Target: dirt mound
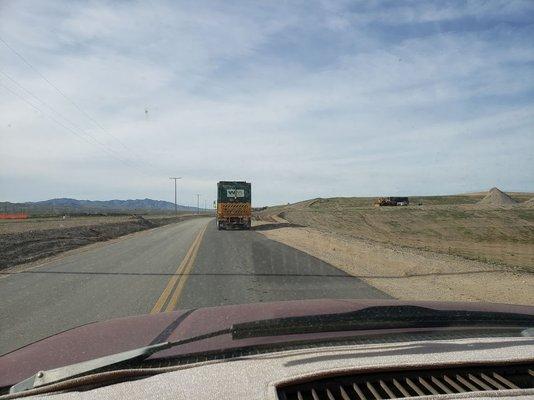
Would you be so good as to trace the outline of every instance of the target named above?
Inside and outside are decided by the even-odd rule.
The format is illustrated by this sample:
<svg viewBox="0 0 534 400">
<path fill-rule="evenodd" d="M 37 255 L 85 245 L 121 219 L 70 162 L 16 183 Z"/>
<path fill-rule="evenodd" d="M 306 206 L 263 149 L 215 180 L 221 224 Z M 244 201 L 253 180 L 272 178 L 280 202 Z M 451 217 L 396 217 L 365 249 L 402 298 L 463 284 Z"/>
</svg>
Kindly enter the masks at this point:
<svg viewBox="0 0 534 400">
<path fill-rule="evenodd" d="M 530 208 L 534 208 L 534 198 L 532 198 L 522 203 L 521 204 L 522 206 Z"/>
<path fill-rule="evenodd" d="M 153 222 L 148 220 L 139 215 L 134 215 L 130 217 L 130 219 L 136 221 L 136 223 L 142 226 L 143 227 L 148 228 L 146 229 L 152 228 L 157 226 L 158 225 Z"/>
<path fill-rule="evenodd" d="M 500 206 L 517 204 L 517 201 L 512 198 L 508 195 L 497 188 L 493 187 L 484 198 L 480 200 L 477 204 L 484 205 Z"/>
</svg>

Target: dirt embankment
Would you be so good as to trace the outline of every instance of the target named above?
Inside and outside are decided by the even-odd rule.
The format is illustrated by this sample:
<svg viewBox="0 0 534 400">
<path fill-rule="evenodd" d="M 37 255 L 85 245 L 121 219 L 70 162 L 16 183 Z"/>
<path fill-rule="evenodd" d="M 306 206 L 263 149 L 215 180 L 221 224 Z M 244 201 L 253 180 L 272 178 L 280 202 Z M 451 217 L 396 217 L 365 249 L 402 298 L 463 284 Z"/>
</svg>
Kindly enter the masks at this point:
<svg viewBox="0 0 534 400">
<path fill-rule="evenodd" d="M 484 301 L 534 305 L 534 209 L 511 205 L 501 193 L 493 191 L 490 204 L 476 204 L 482 195 L 469 204 L 454 204 L 465 199 L 460 196 L 441 198 L 431 197 L 432 203 L 405 207 L 370 207 L 367 199 L 355 198 L 319 199 L 285 206 L 273 207 L 256 214 L 256 230 L 268 237 L 308 253 L 357 277 L 398 299 L 460 301 Z M 509 204 L 501 205 L 503 199 Z"/>
<path fill-rule="evenodd" d="M 49 229 L 58 229 L 75 227 L 92 225 L 96 225 L 129 221 L 132 216 L 126 215 L 121 216 L 87 216 L 73 217 L 69 216 L 64 218 L 59 216 L 53 217 L 36 217 L 23 220 L 0 220 L 0 235 L 18 233 L 29 231 L 35 231 Z"/>
<path fill-rule="evenodd" d="M 373 207 L 353 206 L 351 199 L 321 199 L 307 205 L 295 205 L 273 208 L 270 215 L 268 209 L 258 214 L 263 219 L 280 215 L 292 224 L 314 228 L 324 232 L 386 244 L 417 249 L 458 256 L 468 259 L 517 267 L 534 271 L 534 208 L 520 207 L 493 207 L 476 204 L 462 205 L 431 205 L 400 207 Z"/>
<path fill-rule="evenodd" d="M 132 233 L 165 225 L 196 217 L 195 215 L 184 215 L 176 217 L 145 218 L 141 216 L 124 217 L 118 222 L 107 222 L 101 221 L 87 225 L 81 221 L 75 226 L 51 229 L 34 229 L 40 227 L 39 223 L 31 230 L 13 228 L 13 232 L 0 234 L 0 270 L 5 268 L 51 256 L 62 252 L 93 243 L 107 240 Z M 40 224 L 44 228 L 48 227 L 50 222 L 46 221 Z"/>
</svg>

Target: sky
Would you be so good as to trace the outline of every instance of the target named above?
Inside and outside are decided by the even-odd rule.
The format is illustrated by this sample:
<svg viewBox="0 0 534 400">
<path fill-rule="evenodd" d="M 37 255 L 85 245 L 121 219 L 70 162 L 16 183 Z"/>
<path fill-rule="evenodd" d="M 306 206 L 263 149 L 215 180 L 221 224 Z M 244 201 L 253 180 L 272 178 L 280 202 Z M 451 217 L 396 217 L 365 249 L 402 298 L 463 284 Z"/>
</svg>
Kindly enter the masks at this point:
<svg viewBox="0 0 534 400">
<path fill-rule="evenodd" d="M 97 200 L 139 198 L 174 200 L 172 176 L 183 177 L 179 182 L 179 204 L 196 204 L 197 193 L 211 205 L 218 180 L 245 180 L 252 183 L 254 204 L 259 206 L 292 202 L 316 197 L 451 194 L 486 190 L 494 186 L 511 191 L 534 191 L 534 2 L 530 1 L 198 1 L 49 1 L 0 0 L 0 201 L 35 201 L 59 197 Z"/>
</svg>

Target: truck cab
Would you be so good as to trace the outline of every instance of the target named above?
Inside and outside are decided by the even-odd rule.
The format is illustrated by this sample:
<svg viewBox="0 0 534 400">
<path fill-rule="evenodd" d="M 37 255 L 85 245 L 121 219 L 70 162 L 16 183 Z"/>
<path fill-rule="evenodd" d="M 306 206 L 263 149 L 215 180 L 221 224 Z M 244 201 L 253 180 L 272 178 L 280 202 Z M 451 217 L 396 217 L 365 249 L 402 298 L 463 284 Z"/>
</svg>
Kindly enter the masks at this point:
<svg viewBox="0 0 534 400">
<path fill-rule="evenodd" d="M 244 181 L 220 181 L 217 186 L 217 226 L 218 230 L 227 229 L 251 229 L 251 184 Z"/>
</svg>

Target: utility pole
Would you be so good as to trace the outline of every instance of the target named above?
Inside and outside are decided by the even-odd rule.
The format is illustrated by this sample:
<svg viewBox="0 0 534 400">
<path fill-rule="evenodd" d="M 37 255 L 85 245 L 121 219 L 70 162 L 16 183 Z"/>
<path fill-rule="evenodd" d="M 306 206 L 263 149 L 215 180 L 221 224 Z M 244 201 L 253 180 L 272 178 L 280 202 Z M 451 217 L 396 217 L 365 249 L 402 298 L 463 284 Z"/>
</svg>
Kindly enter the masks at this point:
<svg viewBox="0 0 534 400">
<path fill-rule="evenodd" d="M 200 194 L 196 194 L 197 198 L 197 214 L 201 213 L 200 212 L 199 203 Z"/>
<path fill-rule="evenodd" d="M 174 180 L 174 198 L 175 212 L 176 216 L 178 214 L 177 203 L 177 180 L 182 179 L 181 177 L 171 177 L 168 179 Z"/>
</svg>

